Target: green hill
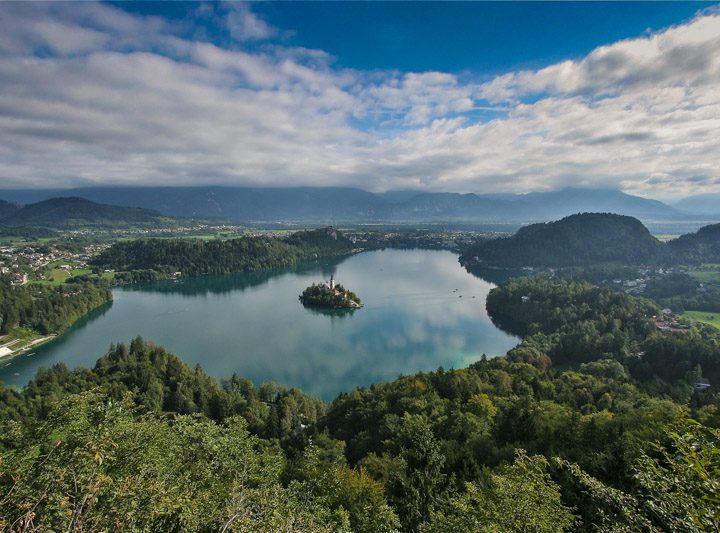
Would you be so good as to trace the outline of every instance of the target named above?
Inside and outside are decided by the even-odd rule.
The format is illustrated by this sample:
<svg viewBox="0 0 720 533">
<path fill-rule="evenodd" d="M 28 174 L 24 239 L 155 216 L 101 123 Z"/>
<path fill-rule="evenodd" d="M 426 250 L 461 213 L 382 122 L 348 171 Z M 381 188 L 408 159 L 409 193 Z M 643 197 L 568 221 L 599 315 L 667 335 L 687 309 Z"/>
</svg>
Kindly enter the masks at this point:
<svg viewBox="0 0 720 533">
<path fill-rule="evenodd" d="M 174 223 L 175 219 L 163 215 L 159 212 L 143 208 L 125 207 L 97 203 L 81 198 L 71 197 L 67 198 L 54 198 L 31 204 L 19 208 L 6 210 L 0 204 L 0 224 L 7 226 L 33 226 L 66 229 L 84 227 L 109 227 L 142 226 L 154 227 Z"/>
<path fill-rule="evenodd" d="M 645 263 L 654 259 L 662 248 L 662 244 L 650 234 L 640 221 L 632 217 L 603 213 L 583 213 L 570 216 L 555 222 L 534 224 L 521 228 L 514 236 L 481 242 L 465 251 L 461 258 L 464 264 L 472 262 L 494 266 L 512 267 L 531 266 L 556 267 L 584 265 L 601 262 L 619 261 L 630 264 Z"/>
<path fill-rule="evenodd" d="M 221 241 L 217 240 L 163 239 L 148 239 L 118 242 L 93 259 L 93 264 L 103 269 L 111 268 L 118 271 L 137 270 L 150 270 L 166 272 L 180 271 L 187 276 L 225 274 L 233 272 L 247 272 L 293 265 L 303 260 L 314 259 L 321 256 L 345 255 L 351 253 L 354 246 L 352 241 L 333 228 L 324 228 L 315 230 L 297 232 L 286 238 L 242 237 Z"/>
<path fill-rule="evenodd" d="M 665 253 L 668 262 L 675 263 L 689 264 L 708 263 L 720 263 L 720 224 L 714 224 L 699 229 L 696 233 L 684 235 L 667 243 Z"/>
<path fill-rule="evenodd" d="M 10 216 L 16 212 L 19 208 L 18 206 L 12 203 L 0 199 L 0 220 Z"/>
</svg>

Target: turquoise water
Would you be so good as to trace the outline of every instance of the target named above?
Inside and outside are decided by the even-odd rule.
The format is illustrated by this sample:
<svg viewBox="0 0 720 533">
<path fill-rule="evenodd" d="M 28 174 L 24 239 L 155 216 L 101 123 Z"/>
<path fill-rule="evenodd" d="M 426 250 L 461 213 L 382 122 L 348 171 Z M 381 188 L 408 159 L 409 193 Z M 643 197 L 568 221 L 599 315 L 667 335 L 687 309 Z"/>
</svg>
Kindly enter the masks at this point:
<svg viewBox="0 0 720 533">
<path fill-rule="evenodd" d="M 325 399 L 332 399 L 337 393 L 419 371 L 466 366 L 484 354 L 491 356 L 502 355 L 518 341 L 494 326 L 485 312 L 485 296 L 494 285 L 465 271 L 451 252 L 418 250 L 385 250 L 359 254 L 342 260 L 325 261 L 277 271 L 188 279 L 115 289 L 113 302 L 88 315 L 62 336 L 28 354 L 0 364 L 0 380 L 23 387 L 39 368 L 63 362 L 70 367 L 90 366 L 115 342 L 128 342 L 137 335 L 168 348 L 192 366 L 197 364 L 214 377 L 228 377 L 234 372 L 258 382 L 273 381 L 298 388 Z M 329 279 L 331 274 L 342 284 L 358 293 L 366 307 L 343 315 L 303 308 L 297 297 L 310 283 Z"/>
</svg>

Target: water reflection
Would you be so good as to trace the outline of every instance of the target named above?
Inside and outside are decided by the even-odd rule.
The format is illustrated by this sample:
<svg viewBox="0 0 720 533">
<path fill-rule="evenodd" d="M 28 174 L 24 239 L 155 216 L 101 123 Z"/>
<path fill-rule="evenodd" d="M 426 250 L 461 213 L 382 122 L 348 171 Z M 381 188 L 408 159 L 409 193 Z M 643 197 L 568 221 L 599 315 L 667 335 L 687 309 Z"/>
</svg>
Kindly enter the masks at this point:
<svg viewBox="0 0 720 533">
<path fill-rule="evenodd" d="M 308 312 L 313 314 L 320 315 L 333 318 L 345 318 L 353 315 L 357 309 L 351 308 L 345 308 L 331 309 L 319 308 L 304 306 L 304 309 Z"/>
<path fill-rule="evenodd" d="M 469 266 L 468 271 L 475 276 L 479 278 L 494 284 L 499 285 L 511 278 L 522 277 L 533 274 L 532 273 L 518 269 L 513 269 L 491 268 L 476 266 Z"/>
<path fill-rule="evenodd" d="M 209 276 L 203 276 L 192 278 L 185 278 L 124 286 L 123 291 L 155 292 L 169 294 L 177 294 L 192 296 L 229 293 L 263 285 L 273 278 L 285 274 L 296 274 L 317 273 L 319 277 L 329 277 L 336 272 L 336 266 L 349 257 L 339 257 L 320 261 L 319 260 L 300 263 L 291 267 L 271 269 L 254 272 Z"/>
<path fill-rule="evenodd" d="M 329 261 L 319 261 L 279 271 L 186 279 L 179 283 L 165 282 L 114 290 L 113 305 L 95 312 L 58 340 L 41 348 L 20 370 L 0 368 L 0 379 L 23 386 L 39 367 L 64 362 L 69 366 L 92 366 L 113 342 L 127 342 L 137 335 L 166 346 L 191 365 L 198 364 L 211 375 L 224 378 L 236 372 L 257 382 L 272 381 L 298 387 L 328 400 L 339 392 L 423 370 L 466 366 L 486 353 L 490 356 L 503 354 L 516 343 L 516 338 L 495 327 L 486 314 L 485 297 L 494 284 L 465 272 L 451 252 L 412 250 L 382 250 Z M 328 279 L 330 275 L 358 294 L 365 304 L 364 309 L 332 311 L 305 309 L 297 297 L 310 283 Z"/>
</svg>

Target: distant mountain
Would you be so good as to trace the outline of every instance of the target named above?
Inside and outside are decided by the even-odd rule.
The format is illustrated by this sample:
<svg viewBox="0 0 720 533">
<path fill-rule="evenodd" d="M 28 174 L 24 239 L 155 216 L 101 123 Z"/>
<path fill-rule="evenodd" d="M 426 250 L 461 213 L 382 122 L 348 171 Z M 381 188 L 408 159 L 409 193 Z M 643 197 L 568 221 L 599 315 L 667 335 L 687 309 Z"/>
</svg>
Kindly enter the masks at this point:
<svg viewBox="0 0 720 533">
<path fill-rule="evenodd" d="M 674 204 L 674 207 L 679 210 L 687 213 L 699 215 L 720 215 L 720 194 L 705 194 L 701 195 L 691 196 L 683 199 Z"/>
<path fill-rule="evenodd" d="M 542 219 L 555 219 L 581 212 L 610 213 L 631 216 L 642 219 L 669 219 L 678 218 L 682 216 L 676 209 L 659 201 L 630 195 L 614 189 L 589 189 L 568 187 L 558 191 L 526 194 L 521 196 L 526 200 L 535 217 Z"/>
<path fill-rule="evenodd" d="M 155 226 L 166 225 L 174 221 L 156 211 L 146 209 L 99 204 L 82 198 L 71 197 L 69 198 L 55 198 L 24 206 L 13 211 L 7 216 L 0 218 L 0 225 L 12 227 L 26 226 L 54 228 L 105 227 L 136 226 Z"/>
<path fill-rule="evenodd" d="M 227 187 L 115 187 L 111 188 L 84 188 L 71 190 L 72 195 L 103 203 L 153 209 L 170 216 L 185 217 L 216 217 L 225 218 L 238 222 L 290 222 L 305 221 L 318 223 L 342 220 L 371 220 L 375 218 L 377 206 L 384 203 L 375 195 L 358 189 L 344 188 L 249 188 Z M 37 191 L 0 191 L 0 197 L 21 200 L 28 197 L 37 198 Z M 47 191 L 55 196 L 58 191 Z"/>
<path fill-rule="evenodd" d="M 528 206 L 523 202 L 515 198 L 505 200 L 486 195 L 447 193 L 421 193 L 383 211 L 385 220 L 402 221 L 429 221 L 440 222 L 444 221 L 469 222 L 524 219 L 528 216 L 527 211 Z"/>
<path fill-rule="evenodd" d="M 18 206 L 12 203 L 0 199 L 0 220 L 10 216 L 20 208 Z"/>
<path fill-rule="evenodd" d="M 470 194 L 397 191 L 375 194 L 360 189 L 331 187 L 325 188 L 301 187 L 279 188 L 214 187 L 123 187 L 74 189 L 63 193 L 101 203 L 154 209 L 170 216 L 195 217 L 222 217 L 238 222 L 286 222 L 323 224 L 375 222 L 453 222 L 474 223 L 511 221 L 521 223 L 552 220 L 578 212 L 609 212 L 631 216 L 646 220 L 681 220 L 684 215 L 672 207 L 657 201 L 629 195 L 616 190 L 568 188 L 553 192 L 520 194 Z M 0 191 L 0 197 L 22 203 L 33 202 L 59 195 L 58 191 L 7 191 Z"/>
<path fill-rule="evenodd" d="M 511 237 L 483 241 L 465 251 L 461 257 L 462 263 L 508 267 L 534 266 L 557 267 L 584 265 L 601 262 L 618 261 L 628 264 L 637 264 L 652 261 L 660 252 L 662 244 L 652 236 L 639 220 L 626 216 L 603 213 L 584 213 L 567 217 L 555 222 L 535 224 L 524 227 Z"/>
</svg>

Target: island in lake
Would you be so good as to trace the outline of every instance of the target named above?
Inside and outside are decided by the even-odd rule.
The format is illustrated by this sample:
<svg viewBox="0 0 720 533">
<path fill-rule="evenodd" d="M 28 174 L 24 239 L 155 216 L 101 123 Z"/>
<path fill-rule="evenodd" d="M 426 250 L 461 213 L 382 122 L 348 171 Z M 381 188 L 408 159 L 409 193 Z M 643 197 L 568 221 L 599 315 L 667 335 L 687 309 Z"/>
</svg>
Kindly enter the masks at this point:
<svg viewBox="0 0 720 533">
<path fill-rule="evenodd" d="M 328 309 L 355 309 L 363 307 L 360 298 L 353 292 L 336 283 L 332 275 L 330 280 L 319 284 L 314 283 L 303 291 L 299 298 L 304 306 Z"/>
</svg>

